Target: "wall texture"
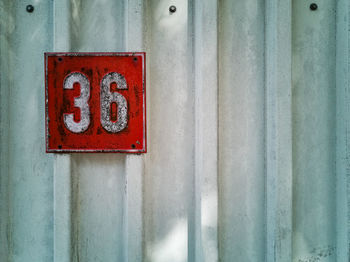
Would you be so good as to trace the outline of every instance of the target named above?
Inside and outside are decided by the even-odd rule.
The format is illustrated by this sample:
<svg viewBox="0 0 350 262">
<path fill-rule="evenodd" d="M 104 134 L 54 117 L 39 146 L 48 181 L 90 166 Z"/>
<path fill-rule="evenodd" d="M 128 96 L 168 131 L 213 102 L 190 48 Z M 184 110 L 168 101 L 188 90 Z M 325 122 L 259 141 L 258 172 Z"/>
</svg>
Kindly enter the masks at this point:
<svg viewBox="0 0 350 262">
<path fill-rule="evenodd" d="M 0 140 L 1 144 L 0 205 L 0 261 L 19 262 L 119 261 L 174 262 L 307 262 L 322 261 L 350 262 L 350 109 L 349 60 L 350 4 L 348 0 L 315 0 L 319 9 L 310 11 L 310 1 L 300 0 L 99 0 L 1 0 L 0 5 Z M 44 126 L 44 55 L 46 51 L 82 52 L 103 51 L 147 51 L 147 84 L 148 153 L 144 155 L 104 154 L 45 154 Z M 35 7 L 33 14 L 26 11 L 27 3 Z M 178 9 L 174 14 L 168 11 L 172 4 Z"/>
</svg>

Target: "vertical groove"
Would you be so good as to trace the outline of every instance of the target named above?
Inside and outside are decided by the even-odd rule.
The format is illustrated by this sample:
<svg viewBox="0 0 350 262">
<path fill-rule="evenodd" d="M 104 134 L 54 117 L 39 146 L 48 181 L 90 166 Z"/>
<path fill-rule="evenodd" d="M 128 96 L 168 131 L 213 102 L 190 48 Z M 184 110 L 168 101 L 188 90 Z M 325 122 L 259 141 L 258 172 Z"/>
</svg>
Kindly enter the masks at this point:
<svg viewBox="0 0 350 262">
<path fill-rule="evenodd" d="M 199 257 L 201 254 L 200 245 L 201 247 L 200 235 L 201 233 L 199 220 L 201 211 L 200 208 L 200 180 L 198 176 L 198 168 L 197 163 L 199 155 L 197 154 L 198 138 L 197 122 L 198 96 L 197 92 L 198 92 L 196 84 L 198 73 L 196 70 L 197 55 L 196 37 L 200 37 L 197 33 L 196 22 L 198 11 L 200 7 L 195 0 L 187 0 L 188 10 L 188 22 L 187 26 L 188 30 L 188 39 L 187 48 L 189 52 L 193 54 L 192 56 L 188 56 L 188 86 L 194 86 L 195 91 L 193 111 L 194 123 L 194 138 L 193 150 L 194 154 L 192 160 L 194 164 L 191 178 L 190 203 L 188 206 L 188 235 L 187 246 L 188 252 L 187 257 L 187 261 L 198 261 Z"/>
<path fill-rule="evenodd" d="M 292 260 L 292 165 L 291 106 L 291 1 L 266 0 L 266 38 L 265 42 L 266 54 L 266 152 L 266 197 L 267 223 L 266 227 L 267 233 L 267 244 L 266 261 L 270 262 L 277 261 L 288 262 Z"/>
<path fill-rule="evenodd" d="M 197 59 L 196 55 L 197 51 L 196 40 L 197 34 L 196 21 L 198 12 L 196 10 L 201 6 L 198 6 L 196 0 L 187 0 L 187 18 L 187 33 L 188 37 L 187 48 L 187 52 L 193 54 L 187 57 L 188 82 L 188 86 L 193 88 L 193 103 L 194 105 L 192 109 L 194 130 L 193 131 L 192 157 L 193 169 L 190 181 L 189 200 L 188 210 L 187 233 L 187 261 L 198 261 L 201 257 L 201 239 L 200 220 L 201 211 L 200 206 L 200 178 L 198 177 L 197 162 L 198 158 L 197 151 L 198 142 L 197 123 L 197 113 L 198 101 L 196 83 L 197 77 L 196 65 Z M 200 67 L 199 63 L 198 67 Z"/>
<path fill-rule="evenodd" d="M 11 241 L 10 218 L 10 203 L 9 190 L 10 186 L 9 171 L 9 143 L 10 117 L 9 119 L 10 111 L 9 100 L 10 88 L 8 88 L 12 73 L 10 69 L 10 54 L 8 51 L 11 45 L 10 38 L 12 13 L 12 5 L 13 1 L 3 1 L 0 7 L 0 15 L 1 19 L 0 28 L 0 66 L 1 70 L 0 85 L 0 142 L 1 146 L 0 157 L 0 230 L 0 242 L 4 244 L 0 244 L 0 260 L 9 262 L 12 239 Z"/>
<path fill-rule="evenodd" d="M 336 121 L 337 143 L 336 169 L 337 183 L 337 262 L 346 262 L 350 261 L 350 95 L 349 78 L 350 72 L 349 68 L 350 50 L 349 38 L 350 20 L 350 3 L 346 0 L 339 0 L 337 3 L 337 24 L 336 37 L 337 41 L 336 56 L 336 71 L 337 113 Z"/>
<path fill-rule="evenodd" d="M 129 165 L 133 163 L 128 163 L 131 161 L 128 155 L 125 158 L 125 172 L 124 189 L 123 206 L 122 210 L 123 216 L 122 220 L 123 226 L 122 225 L 123 230 L 122 235 L 123 233 L 123 244 L 122 257 L 121 261 L 125 262 L 129 262 L 129 255 L 128 250 L 130 246 L 129 243 L 129 220 L 128 222 L 130 209 L 129 203 L 130 193 L 129 187 L 131 182 L 129 178 L 132 174 L 132 172 Z M 131 32 L 129 30 L 129 1 L 133 0 L 122 0 L 124 8 L 124 28 L 123 32 L 124 40 L 124 51 L 130 50 L 129 45 L 129 36 Z"/>
<path fill-rule="evenodd" d="M 190 249 L 193 249 L 193 260 L 188 260 L 201 262 L 206 261 L 211 262 L 218 261 L 218 175 L 217 171 L 218 151 L 217 129 L 218 121 L 218 110 L 217 53 L 217 2 L 207 1 L 203 1 L 195 0 L 191 6 L 193 19 L 192 26 L 193 34 L 192 53 L 194 54 L 192 63 L 193 69 L 193 82 L 195 90 L 195 163 L 193 193 L 194 204 L 192 209 L 193 215 L 193 224 L 194 243 L 190 243 Z"/>
<path fill-rule="evenodd" d="M 151 0 L 143 0 L 143 23 L 142 27 L 143 33 L 143 49 L 146 53 L 145 65 L 146 71 L 146 120 L 147 118 L 146 125 L 147 143 L 148 151 L 151 144 L 150 127 L 151 122 L 150 119 L 150 107 L 151 103 L 150 94 L 150 85 L 151 87 L 150 78 L 150 66 L 151 52 L 150 54 L 151 46 L 151 27 L 150 10 Z M 141 237 L 142 240 L 141 245 L 141 260 L 142 262 L 146 260 L 146 224 L 146 196 L 145 192 L 146 190 L 146 184 L 145 184 L 148 165 L 152 165 L 148 161 L 148 153 L 144 157 L 143 167 L 142 188 L 141 192 L 142 196 L 142 204 L 141 212 L 142 216 L 141 221 L 142 228 Z"/>
</svg>

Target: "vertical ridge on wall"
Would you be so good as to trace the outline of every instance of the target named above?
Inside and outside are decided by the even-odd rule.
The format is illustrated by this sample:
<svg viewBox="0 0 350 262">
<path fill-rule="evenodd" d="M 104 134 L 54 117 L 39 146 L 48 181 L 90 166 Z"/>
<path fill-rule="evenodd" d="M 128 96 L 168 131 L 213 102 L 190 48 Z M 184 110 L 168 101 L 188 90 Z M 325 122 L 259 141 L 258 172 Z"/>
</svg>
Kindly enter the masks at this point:
<svg viewBox="0 0 350 262">
<path fill-rule="evenodd" d="M 72 214 L 71 201 L 73 194 L 72 195 L 71 174 L 71 158 L 70 154 L 56 154 L 54 158 L 54 168 L 53 172 L 54 180 L 54 212 L 53 216 L 54 224 L 54 245 L 53 249 L 54 257 L 54 262 L 71 262 L 71 239 L 72 227 L 71 222 Z M 70 50 L 70 0 L 65 0 L 61 1 L 55 0 L 53 8 L 53 50 L 56 52 L 66 52 Z"/>
<path fill-rule="evenodd" d="M 217 95 L 218 91 L 217 78 L 217 3 L 214 1 L 201 1 L 195 0 L 191 5 L 193 20 L 193 56 L 192 60 L 194 73 L 193 80 L 195 91 L 195 166 L 193 191 L 194 195 L 192 212 L 194 217 L 191 222 L 194 229 L 193 238 L 189 237 L 189 261 L 196 261 L 200 262 L 207 261 L 211 262 L 218 261 L 218 238 L 217 234 L 218 220 L 218 187 L 217 185 L 218 173 L 217 161 L 218 157 L 217 151 L 218 143 L 217 129 L 218 125 L 217 110 Z"/>
<path fill-rule="evenodd" d="M 196 20 L 198 20 L 198 15 L 201 6 L 197 5 L 196 1 L 190 0 L 187 1 L 188 11 L 187 13 L 188 17 L 188 22 L 187 26 L 188 30 L 187 34 L 188 36 L 187 49 L 190 54 L 187 58 L 187 61 L 189 66 L 188 71 L 189 73 L 187 81 L 189 86 L 193 86 L 194 90 L 194 104 L 193 109 L 194 125 L 193 148 L 194 152 L 193 167 L 193 173 L 191 176 L 191 182 L 192 187 L 190 191 L 190 201 L 188 207 L 188 223 L 187 244 L 188 252 L 186 261 L 195 261 L 202 260 L 202 249 L 201 251 L 202 244 L 200 240 L 201 236 L 201 224 L 198 220 L 201 218 L 200 198 L 201 200 L 200 191 L 200 178 L 198 174 L 199 169 L 197 163 L 200 156 L 197 152 L 199 143 L 198 142 L 198 131 L 197 127 L 198 119 L 197 121 L 198 89 L 196 85 L 198 85 L 198 79 L 200 75 L 200 70 L 196 70 L 196 63 L 200 63 L 201 59 L 195 56 L 198 52 L 195 39 L 197 43 L 201 41 L 200 36 L 196 29 Z"/>
<path fill-rule="evenodd" d="M 264 72 L 265 68 L 264 61 L 264 0 L 255 0 L 235 1 L 225 0 L 219 2 L 219 36 L 218 52 L 219 62 L 219 106 L 219 206 L 219 245 L 220 261 L 225 262 L 232 261 L 233 257 L 236 261 L 250 261 L 259 262 L 264 261 L 265 249 L 265 176 L 264 168 L 265 162 L 265 147 L 264 143 L 265 131 L 264 108 Z"/>
<path fill-rule="evenodd" d="M 142 246 L 143 236 L 143 228 L 142 197 L 143 189 L 142 185 L 143 181 L 143 157 L 130 155 L 126 159 L 126 177 L 127 177 L 125 209 L 126 209 L 126 224 L 125 228 L 127 231 L 125 234 L 125 247 L 128 249 L 124 251 L 125 256 L 124 259 L 125 262 L 132 261 L 143 261 L 143 250 Z"/>
<path fill-rule="evenodd" d="M 291 121 L 291 31 L 291 1 L 266 0 L 265 12 L 266 18 L 265 22 L 266 28 L 265 43 L 266 75 L 266 167 L 266 238 L 266 261 L 272 262 L 283 261 L 288 262 L 292 261 L 292 144 Z"/>
<path fill-rule="evenodd" d="M 125 219 L 125 175 L 125 158 L 114 154 L 79 154 L 72 156 L 73 194 L 73 204 L 72 231 L 73 241 L 72 246 L 74 252 L 73 261 L 102 261 L 106 262 L 118 260 L 123 261 L 126 249 L 125 235 L 127 226 Z"/>
<path fill-rule="evenodd" d="M 66 155 L 55 155 L 54 172 L 54 219 L 54 246 L 53 250 L 54 254 L 54 261 L 65 262 L 71 262 L 71 197 L 72 196 L 71 192 L 72 190 L 70 173 L 71 175 L 70 157 Z"/>
<path fill-rule="evenodd" d="M 143 211 L 143 188 L 144 166 L 144 155 L 127 155 L 125 167 L 126 171 L 126 179 L 125 208 L 126 221 L 125 246 L 126 247 L 124 261 L 143 261 Z M 128 0 L 126 3 L 126 28 L 125 32 L 126 46 L 126 51 L 131 52 L 140 51 L 144 51 L 144 27 L 143 25 L 145 21 L 144 16 L 144 12 L 145 4 L 143 0 Z M 146 85 L 147 90 L 147 82 Z"/>
<path fill-rule="evenodd" d="M 292 39 L 292 81 L 293 87 L 292 96 L 293 176 L 293 261 L 317 260 L 334 261 L 336 254 L 336 239 L 335 235 L 336 225 L 336 132 L 336 116 L 335 53 L 336 40 L 335 25 L 335 1 L 326 1 L 318 3 L 317 10 L 310 10 L 310 4 L 302 0 L 294 0 L 292 8 L 292 24 L 293 28 Z"/>
<path fill-rule="evenodd" d="M 45 126 L 44 115 L 45 107 L 44 92 L 45 88 L 44 81 L 44 52 L 52 48 L 52 3 L 48 1 L 38 1 L 34 4 L 35 12 L 30 13 L 26 11 L 26 4 L 21 1 L 1 1 L 1 8 L 8 8 L 5 16 L 2 9 L 1 22 L 1 55 L 7 61 L 1 60 L 1 95 L 7 94 L 2 99 L 8 100 L 2 106 L 8 106 L 7 110 L 1 109 L 1 123 L 2 129 L 8 129 L 2 135 L 1 154 L 5 153 L 6 163 L 1 162 L 7 170 L 1 169 L 1 178 L 5 178 L 6 193 L 6 213 L 1 213 L 1 224 L 6 223 L 5 230 L 8 256 L 3 259 L 11 261 L 52 261 L 53 254 L 52 223 L 53 204 L 52 193 L 52 187 L 53 157 L 45 155 Z M 2 44 L 8 44 L 5 51 Z M 6 141 L 2 140 L 7 133 Z M 5 77 L 4 73 L 9 73 Z"/>
<path fill-rule="evenodd" d="M 125 168 L 126 160 L 126 154 L 115 154 L 98 153 L 94 154 L 71 154 L 72 170 L 71 174 L 74 187 L 71 201 L 73 206 L 72 221 L 72 245 L 74 253 L 73 261 L 114 261 L 118 260 L 123 261 L 126 250 L 125 244 L 127 229 L 125 204 L 126 198 L 126 172 Z M 126 2 L 109 0 L 104 1 L 82 0 L 70 0 L 70 51 L 81 52 L 118 52 L 125 51 L 126 45 L 125 34 L 126 26 Z"/>
<path fill-rule="evenodd" d="M 2 1 L 0 4 L 0 65 L 1 72 L 0 79 L 0 145 L 1 143 L 0 152 L 0 244 L 0 261 L 8 261 L 11 244 L 10 219 L 9 209 L 10 205 L 9 200 L 9 154 L 10 150 L 9 145 L 9 128 L 10 122 L 9 113 L 10 104 L 9 99 L 10 90 L 8 87 L 9 81 L 13 78 L 11 68 L 11 52 L 8 52 L 11 46 L 10 35 L 13 30 L 14 23 L 13 20 L 13 1 Z"/>
<path fill-rule="evenodd" d="M 350 52 L 350 37 L 349 33 L 350 27 L 350 5 L 348 0 L 339 0 L 337 3 L 337 26 L 336 37 L 337 41 L 336 62 L 336 76 L 337 108 L 336 115 L 337 143 L 336 141 L 337 149 L 336 164 L 337 186 L 337 262 L 346 262 L 350 261 L 350 85 L 350 70 L 349 66 Z"/>
<path fill-rule="evenodd" d="M 148 105 L 149 140 L 150 144 L 146 158 L 144 205 L 145 251 L 145 261 L 160 262 L 166 261 L 181 262 L 188 261 L 188 236 L 189 210 L 192 196 L 191 191 L 194 166 L 194 156 L 193 152 L 194 144 L 194 120 L 193 115 L 194 89 L 189 83 L 191 68 L 188 63 L 191 54 L 188 49 L 190 40 L 188 32 L 189 28 L 188 2 L 183 0 L 150 0 L 148 5 L 149 29 L 149 45 L 150 55 L 148 55 L 150 76 L 148 80 Z M 176 6 L 176 12 L 169 12 L 170 5 Z"/>
</svg>

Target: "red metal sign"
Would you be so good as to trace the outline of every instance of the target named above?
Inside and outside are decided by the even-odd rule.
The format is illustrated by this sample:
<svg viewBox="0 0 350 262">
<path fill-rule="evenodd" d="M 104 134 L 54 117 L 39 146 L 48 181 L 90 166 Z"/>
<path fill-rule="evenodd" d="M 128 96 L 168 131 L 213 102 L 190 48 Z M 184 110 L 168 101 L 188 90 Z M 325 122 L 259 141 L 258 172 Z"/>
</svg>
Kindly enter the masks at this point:
<svg viewBox="0 0 350 262">
<path fill-rule="evenodd" d="M 45 53 L 46 93 L 46 152 L 119 152 L 142 153 L 146 152 L 146 117 L 145 86 L 145 53 Z"/>
</svg>

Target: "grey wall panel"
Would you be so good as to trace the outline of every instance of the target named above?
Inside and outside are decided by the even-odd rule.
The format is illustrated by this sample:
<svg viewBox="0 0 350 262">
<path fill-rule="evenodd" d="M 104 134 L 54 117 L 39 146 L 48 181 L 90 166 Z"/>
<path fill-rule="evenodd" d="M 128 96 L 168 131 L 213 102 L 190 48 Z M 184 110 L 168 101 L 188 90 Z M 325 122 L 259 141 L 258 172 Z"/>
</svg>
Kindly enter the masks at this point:
<svg viewBox="0 0 350 262">
<path fill-rule="evenodd" d="M 193 193 L 193 201 L 194 211 L 189 226 L 189 261 L 210 261 L 214 262 L 219 260 L 218 247 L 218 147 L 218 69 L 218 42 L 213 40 L 218 38 L 218 2 L 207 0 L 206 1 L 198 0 L 192 2 L 192 6 L 190 6 L 192 18 L 192 48 L 193 58 L 192 62 L 193 72 L 192 79 L 195 90 L 195 107 L 194 111 L 195 115 L 195 163 Z"/>
<path fill-rule="evenodd" d="M 219 8 L 219 133 L 219 226 L 220 237 L 219 242 L 221 261 L 232 261 L 233 256 L 238 261 L 260 261 L 264 260 L 265 238 L 265 169 L 264 165 L 265 151 L 264 95 L 265 91 L 264 74 L 264 2 L 255 0 L 250 1 L 221 1 Z"/>
<path fill-rule="evenodd" d="M 13 6 L 6 2 L 1 2 L 0 9 L 1 22 L 0 25 L 0 65 L 1 69 L 0 82 L 0 139 L 1 146 L 0 157 L 0 215 L 0 241 L 3 245 L 0 245 L 0 259 L 6 260 L 8 256 L 10 245 L 7 232 L 8 232 L 9 212 L 9 199 L 8 188 L 9 178 L 8 174 L 9 168 L 9 145 L 8 140 L 9 132 L 8 128 L 10 119 L 8 114 L 9 106 L 9 90 L 7 86 L 11 78 L 10 73 L 10 61 L 11 56 L 9 51 L 11 44 L 9 37 L 14 28 L 13 17 Z"/>
<path fill-rule="evenodd" d="M 43 71 L 44 65 L 43 52 L 52 49 L 52 1 L 37 1 L 35 12 L 31 13 L 26 12 L 26 6 L 20 1 L 2 2 L 2 17 L 7 20 L 2 20 L 1 43 L 1 54 L 6 54 L 8 60 L 1 63 L 1 78 L 6 74 L 6 82 L 1 82 L 1 90 L 7 89 L 8 107 L 1 110 L 1 116 L 5 116 L 6 122 L 1 122 L 2 126 L 8 128 L 7 137 L 2 137 L 3 146 L 8 148 L 6 155 L 8 166 L 7 170 L 2 169 L 1 176 L 6 178 L 2 181 L 7 183 L 1 187 L 7 191 L 7 210 L 2 210 L 1 220 L 3 225 L 7 219 L 6 226 L 0 229 L 6 231 L 6 239 L 8 250 L 7 256 L 2 252 L 0 260 L 5 261 L 51 261 L 53 256 L 53 240 L 52 235 L 53 215 L 53 189 L 52 185 L 53 177 L 53 157 L 45 154 L 44 115 L 45 108 L 44 93 L 44 76 Z M 3 45 L 5 40 L 7 46 Z"/>
<path fill-rule="evenodd" d="M 125 1 L 112 1 L 72 0 L 70 2 L 70 22 L 69 27 L 71 51 L 88 52 L 99 51 L 116 52 L 125 50 L 126 20 L 126 14 Z"/>
<path fill-rule="evenodd" d="M 148 106 L 149 134 L 148 139 L 150 147 L 146 157 L 146 167 L 144 193 L 145 261 L 159 262 L 164 261 L 172 261 L 176 262 L 187 261 L 188 253 L 188 221 L 191 208 L 191 192 L 193 183 L 194 159 L 194 113 L 193 109 L 194 97 L 194 90 L 189 80 L 191 67 L 189 63 L 192 55 L 189 51 L 190 44 L 188 26 L 189 21 L 187 1 L 149 1 L 149 7 L 148 11 L 150 31 L 149 50 L 148 58 L 150 75 L 148 83 L 148 91 L 149 95 Z M 169 14 L 169 8 L 172 4 L 177 6 L 177 12 Z"/>
<path fill-rule="evenodd" d="M 293 194 L 293 239 L 294 261 L 305 261 L 322 257 L 323 261 L 335 261 L 336 246 L 335 239 L 336 214 L 335 191 L 336 176 L 335 169 L 336 158 L 335 149 L 335 108 L 336 96 L 335 73 L 335 48 L 336 44 L 335 31 L 335 1 L 320 3 L 317 11 L 310 11 L 309 4 L 304 1 L 293 1 L 293 8 L 293 137 L 293 181 L 294 185 Z"/>
<path fill-rule="evenodd" d="M 291 1 L 265 0 L 265 60 L 266 70 L 265 74 L 266 120 L 266 207 L 266 261 L 291 261 L 292 257 L 292 143 L 292 101 L 291 97 L 292 87 L 291 78 L 292 34 L 291 21 L 292 23 Z"/>
<path fill-rule="evenodd" d="M 336 186 L 337 218 L 336 222 L 337 242 L 337 261 L 342 262 L 348 261 L 350 257 L 350 230 L 349 226 L 350 216 L 350 145 L 349 133 L 350 129 L 350 91 L 349 87 L 350 79 L 349 63 L 348 61 L 350 52 L 349 39 L 349 30 L 350 2 L 341 0 L 337 2 L 336 17 L 337 26 L 336 29 L 336 84 L 337 89 L 336 93 L 337 97 L 336 104 L 336 127 L 337 153 L 336 168 L 337 182 Z"/>
<path fill-rule="evenodd" d="M 0 179 L 0 261 L 68 262 L 73 261 L 138 261 L 167 262 L 261 261 L 272 262 L 349 261 L 349 104 L 349 2 L 344 0 L 319 2 L 317 11 L 311 11 L 308 2 L 280 0 L 211 1 L 163 0 L 75 0 L 33 1 L 34 13 L 25 12 L 26 2 L 5 0 L 0 2 L 0 100 L 1 175 Z M 95 154 L 69 154 L 53 155 L 44 153 L 44 84 L 43 55 L 44 51 L 146 51 L 148 151 L 145 155 Z M 176 13 L 169 13 L 169 5 L 176 5 Z"/>
<path fill-rule="evenodd" d="M 125 179 L 124 158 L 117 155 L 92 154 L 84 155 L 73 155 L 72 163 L 73 177 L 72 192 L 74 202 L 72 216 L 73 225 L 72 232 L 72 244 L 73 261 L 109 261 L 122 260 L 125 254 L 123 254 L 124 250 L 125 238 L 123 229 L 126 225 L 124 219 L 124 192 L 125 187 L 124 183 Z"/>
</svg>

